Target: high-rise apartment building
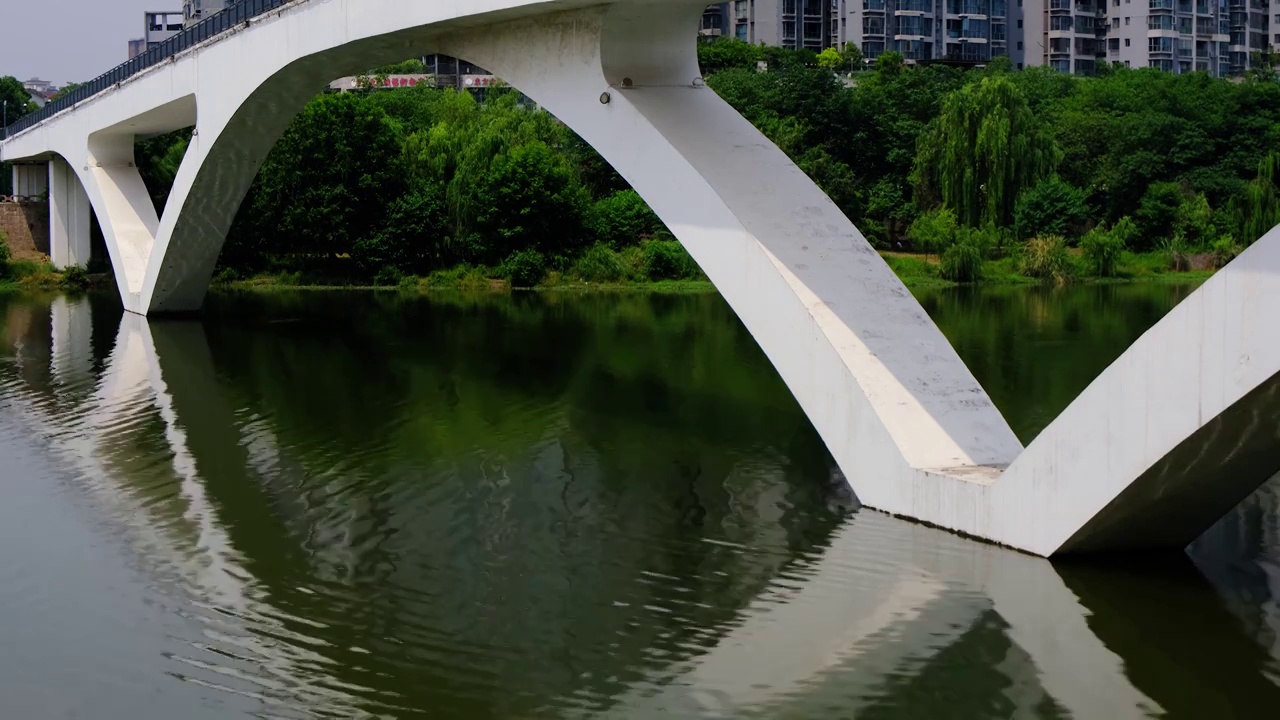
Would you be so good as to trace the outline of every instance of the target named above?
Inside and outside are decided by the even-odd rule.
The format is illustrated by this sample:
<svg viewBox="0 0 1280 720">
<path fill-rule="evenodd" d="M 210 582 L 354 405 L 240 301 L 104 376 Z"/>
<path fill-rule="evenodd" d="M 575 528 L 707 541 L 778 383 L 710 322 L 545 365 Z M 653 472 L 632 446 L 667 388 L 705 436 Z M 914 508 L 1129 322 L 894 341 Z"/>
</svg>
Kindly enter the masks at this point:
<svg viewBox="0 0 1280 720">
<path fill-rule="evenodd" d="M 1250 67 L 1253 52 L 1280 51 L 1280 0 L 734 0 L 709 5 L 701 19 L 699 34 L 711 37 L 731 36 L 750 43 L 819 50 L 854 42 L 869 61 L 890 50 L 900 52 L 908 62 L 948 62 L 979 65 L 1006 54 L 1015 67 L 1046 65 L 1062 72 L 1089 75 L 1096 73 L 1100 63 L 1115 63 L 1135 68 L 1152 67 L 1174 73 L 1205 72 L 1216 77 L 1240 74 Z"/>
<path fill-rule="evenodd" d="M 1118 63 L 1131 68 L 1152 67 L 1174 73 L 1205 72 L 1217 78 L 1242 73 L 1250 67 L 1251 53 L 1276 48 L 1280 41 L 1280 13 L 1272 17 L 1269 0 L 1025 0 L 1026 64 L 1047 65 L 1063 72 L 1094 74 L 1100 62 Z"/>
<path fill-rule="evenodd" d="M 1012 62 L 1021 67 L 1020 35 L 1011 28 L 1011 21 L 1020 21 L 1020 8 L 1008 6 L 1020 0 L 831 0 L 838 8 L 842 41 L 856 44 L 867 59 L 873 59 L 887 51 L 898 51 L 908 62 L 943 61 L 964 64 L 984 64 L 1001 55 L 1009 55 Z"/>
<path fill-rule="evenodd" d="M 705 36 L 728 36 L 754 44 L 764 44 L 793 49 L 807 48 L 816 51 L 841 44 L 839 9 L 842 0 L 732 0 L 709 5 L 702 17 L 699 32 Z"/>
</svg>

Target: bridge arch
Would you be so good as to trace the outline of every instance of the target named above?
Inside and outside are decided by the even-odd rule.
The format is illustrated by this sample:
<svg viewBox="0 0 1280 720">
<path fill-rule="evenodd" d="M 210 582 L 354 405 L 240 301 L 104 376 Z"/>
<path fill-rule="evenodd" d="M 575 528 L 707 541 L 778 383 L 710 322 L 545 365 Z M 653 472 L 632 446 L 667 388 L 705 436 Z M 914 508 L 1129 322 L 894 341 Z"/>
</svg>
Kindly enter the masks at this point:
<svg viewBox="0 0 1280 720">
<path fill-rule="evenodd" d="M 425 52 L 449 54 L 485 67 L 538 102 L 592 145 L 640 194 L 690 252 L 763 347 L 843 467 L 886 478 L 904 478 L 919 469 L 994 468 L 1009 463 L 1022 448 L 997 410 L 940 332 L 849 220 L 787 157 L 702 82 L 691 31 L 704 5 L 691 0 L 621 3 L 438 30 L 429 25 L 348 40 L 291 60 L 266 46 L 277 44 L 270 33 L 247 34 L 240 54 L 275 56 L 280 63 L 259 67 L 248 76 L 225 73 L 218 87 L 200 88 L 198 123 L 158 230 L 139 301 L 142 313 L 198 309 L 231 222 L 266 154 L 311 97 L 335 77 Z M 864 503 L 892 502 L 860 487 Z M 894 487 L 893 481 L 866 487 Z"/>
</svg>

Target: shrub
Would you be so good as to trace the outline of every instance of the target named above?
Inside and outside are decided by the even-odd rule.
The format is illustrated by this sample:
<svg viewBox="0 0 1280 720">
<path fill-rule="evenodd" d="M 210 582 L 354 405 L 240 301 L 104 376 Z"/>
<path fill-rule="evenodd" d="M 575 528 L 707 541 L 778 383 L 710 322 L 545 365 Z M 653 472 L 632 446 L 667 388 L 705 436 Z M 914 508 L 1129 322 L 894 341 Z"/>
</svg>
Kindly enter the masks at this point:
<svg viewBox="0 0 1280 720">
<path fill-rule="evenodd" d="M 1191 263 L 1187 251 L 1187 243 L 1184 235 L 1179 230 L 1159 241 L 1158 250 L 1167 257 L 1168 269 L 1177 272 L 1183 272 L 1191 269 Z"/>
<path fill-rule="evenodd" d="M 906 234 L 918 248 L 928 253 L 940 253 L 954 242 L 957 229 L 957 222 L 954 214 L 950 209 L 943 208 L 938 210 L 923 213 L 913 221 Z"/>
<path fill-rule="evenodd" d="M 981 281 L 983 273 L 983 251 L 979 244 L 970 240 L 953 244 L 942 254 L 940 263 L 942 277 L 948 280 L 965 283 Z"/>
<path fill-rule="evenodd" d="M 403 273 L 395 266 L 387 265 L 377 272 L 372 279 L 375 286 L 384 287 L 398 286 L 403 277 Z"/>
<path fill-rule="evenodd" d="M 584 281 L 602 283 L 617 282 L 623 279 L 627 274 L 627 269 L 624 265 L 621 257 L 606 245 L 602 244 L 596 244 L 587 250 L 579 260 L 573 266 L 571 274 Z"/>
<path fill-rule="evenodd" d="M 535 287 L 542 279 L 546 275 L 547 265 L 545 256 L 539 251 L 526 249 L 514 253 L 501 263 L 498 269 L 498 275 L 510 281 L 513 287 Z"/>
<path fill-rule="evenodd" d="M 647 280 L 646 270 L 647 266 L 647 256 L 644 248 L 640 246 L 631 246 L 617 254 L 624 271 L 626 278 L 634 280 Z"/>
<path fill-rule="evenodd" d="M 586 220 L 587 231 L 597 242 L 616 248 L 634 244 L 659 232 L 663 227 L 659 219 L 634 190 L 622 190 L 597 200 L 588 210 Z"/>
<path fill-rule="evenodd" d="M 63 271 L 61 281 L 62 287 L 71 290 L 82 290 L 88 287 L 88 275 L 85 269 L 77 266 L 73 266 Z"/>
<path fill-rule="evenodd" d="M 1025 276 L 1062 283 L 1071 277 L 1071 258 L 1065 240 L 1059 236 L 1047 236 L 1029 239 L 1022 248 L 1021 271 Z"/>
<path fill-rule="evenodd" d="M 680 243 L 674 240 L 654 240 L 644 245 L 645 273 L 650 280 L 681 279 L 695 277 L 699 271 L 696 263 Z"/>
<path fill-rule="evenodd" d="M 397 285 L 397 291 L 404 293 L 409 293 L 416 292 L 419 287 L 419 280 L 417 277 L 410 275 L 403 275 Z"/>
<path fill-rule="evenodd" d="M 1214 235 L 1213 224 L 1213 212 L 1204 194 L 1200 193 L 1183 199 L 1176 210 L 1174 222 L 1174 231 L 1183 235 L 1189 246 L 1200 247 L 1209 243 Z"/>
<path fill-rule="evenodd" d="M 1239 247 L 1231 236 L 1221 236 L 1212 243 L 1211 250 L 1215 267 L 1222 268 L 1241 253 L 1240 247 Z"/>
<path fill-rule="evenodd" d="M 1128 245 L 1137 250 L 1149 249 L 1160 238 L 1168 238 L 1174 233 L 1178 210 L 1183 200 L 1183 192 L 1181 186 L 1172 182 L 1157 182 L 1150 185 L 1141 200 L 1136 215 L 1137 247 L 1132 242 Z"/>
<path fill-rule="evenodd" d="M 223 267 L 215 274 L 211 280 L 211 284 L 216 285 L 223 285 L 233 283 L 240 279 L 240 275 L 234 268 L 228 267 Z"/>
<path fill-rule="evenodd" d="M 1088 214 L 1083 192 L 1062 180 L 1055 175 L 1045 179 L 1019 194 L 1016 202 L 1014 214 L 1016 232 L 1019 238 L 1054 236 L 1075 237 Z"/>
<path fill-rule="evenodd" d="M 1119 259 L 1125 248 L 1122 234 L 1114 230 L 1109 231 L 1102 227 L 1093 229 L 1081 239 L 1080 244 L 1085 259 L 1090 271 L 1097 277 L 1115 277 Z"/>
</svg>

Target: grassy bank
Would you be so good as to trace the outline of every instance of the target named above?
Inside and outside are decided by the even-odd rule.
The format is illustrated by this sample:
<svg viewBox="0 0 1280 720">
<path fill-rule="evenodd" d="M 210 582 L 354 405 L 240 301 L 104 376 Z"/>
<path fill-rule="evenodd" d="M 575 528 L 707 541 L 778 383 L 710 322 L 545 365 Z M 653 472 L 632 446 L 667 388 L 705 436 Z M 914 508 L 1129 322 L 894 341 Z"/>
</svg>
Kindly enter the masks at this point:
<svg viewBox="0 0 1280 720">
<path fill-rule="evenodd" d="M 1112 276 L 1100 277 L 1090 272 L 1082 256 L 1074 252 L 1068 254 L 1052 276 L 1038 277 L 1029 275 L 1021 258 L 1011 256 L 995 260 L 983 260 L 981 267 L 981 280 L 971 284 L 994 285 L 1019 285 L 1085 283 L 1170 282 L 1198 281 L 1210 277 L 1216 271 L 1206 259 L 1197 259 L 1194 263 L 1183 257 L 1175 257 L 1164 251 L 1134 253 L 1125 251 L 1118 257 Z M 908 287 L 950 287 L 962 284 L 944 278 L 939 257 L 935 255 L 881 252 L 887 263 Z"/>
<path fill-rule="evenodd" d="M 82 270 L 77 268 L 65 272 L 56 270 L 46 261 L 20 259 L 14 260 L 0 261 L 0 291 L 8 290 L 35 291 L 76 290 L 87 288 L 91 283 L 90 277 Z"/>
<path fill-rule="evenodd" d="M 696 269 L 685 267 L 675 271 L 680 277 L 652 277 L 640 267 L 620 272 L 599 273 L 579 272 L 580 268 L 546 272 L 535 282 L 519 282 L 508 268 L 461 265 L 452 269 L 434 272 L 426 276 L 402 275 L 379 276 L 375 282 L 343 281 L 337 273 L 309 274 L 298 271 L 263 273 L 244 278 L 226 272 L 215 277 L 215 286 L 228 289 L 265 291 L 292 289 L 384 289 L 413 293 L 437 291 L 508 291 L 514 288 L 549 290 L 606 292 L 704 292 L 714 290 L 713 285 Z M 1113 277 L 1091 276 L 1080 257 L 1074 255 L 1061 267 L 1056 277 L 1042 278 L 1028 275 L 1019 259 L 1014 257 L 983 261 L 980 282 L 971 284 L 996 285 L 1022 285 L 1079 283 L 1178 282 L 1203 280 L 1213 274 L 1213 268 L 1180 269 L 1167 252 L 1125 253 L 1118 260 Z M 961 285 L 943 277 L 937 255 L 881 252 L 890 267 L 909 288 L 949 287 Z"/>
</svg>

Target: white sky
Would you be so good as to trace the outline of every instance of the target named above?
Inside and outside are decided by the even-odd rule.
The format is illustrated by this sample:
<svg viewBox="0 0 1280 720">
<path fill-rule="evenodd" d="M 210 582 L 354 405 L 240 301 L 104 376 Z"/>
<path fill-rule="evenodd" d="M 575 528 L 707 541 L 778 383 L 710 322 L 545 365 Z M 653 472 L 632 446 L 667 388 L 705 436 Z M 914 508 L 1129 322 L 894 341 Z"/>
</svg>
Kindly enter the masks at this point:
<svg viewBox="0 0 1280 720">
<path fill-rule="evenodd" d="M 34 76 L 60 84 L 70 81 L 88 81 L 127 59 L 128 40 L 143 37 L 143 12 L 149 10 L 181 11 L 181 0 L 0 0 L 0 76 L 12 75 L 23 81 Z"/>
</svg>

